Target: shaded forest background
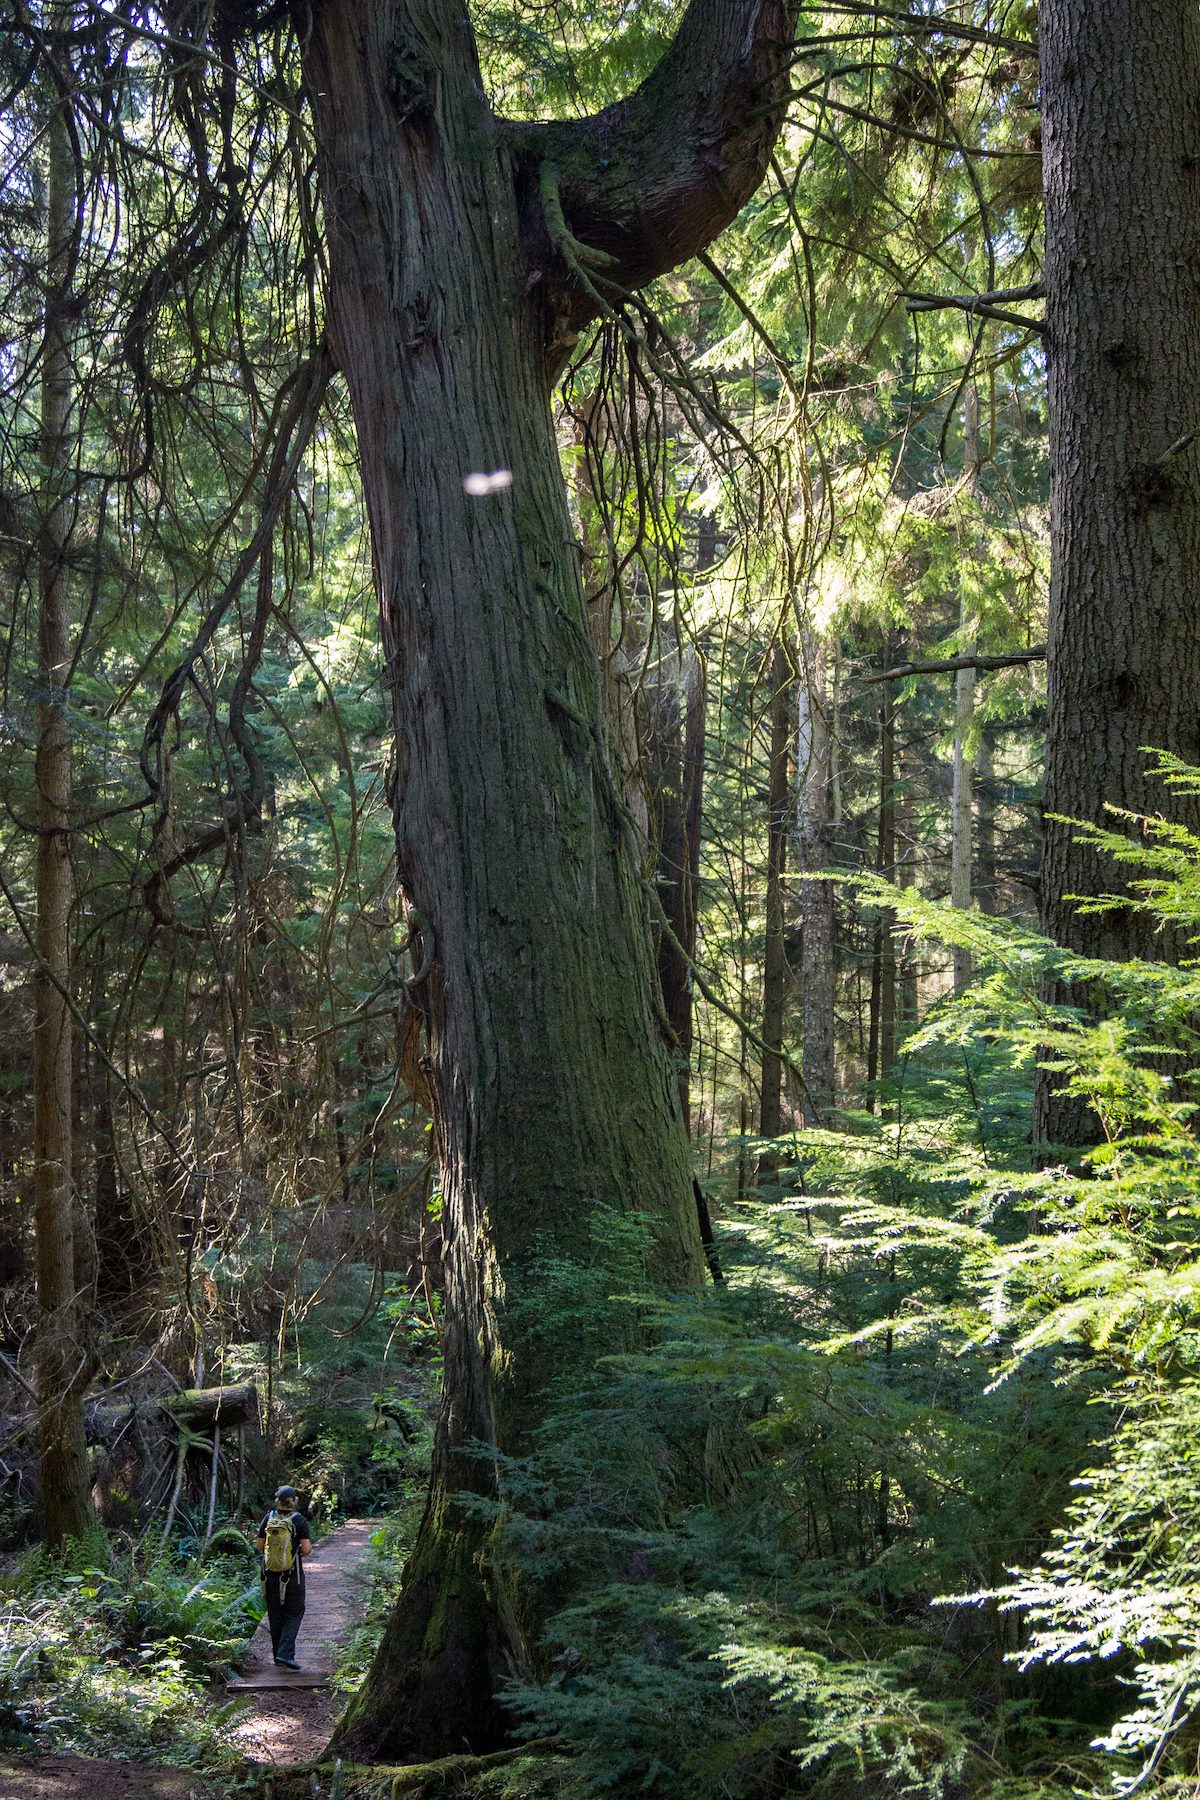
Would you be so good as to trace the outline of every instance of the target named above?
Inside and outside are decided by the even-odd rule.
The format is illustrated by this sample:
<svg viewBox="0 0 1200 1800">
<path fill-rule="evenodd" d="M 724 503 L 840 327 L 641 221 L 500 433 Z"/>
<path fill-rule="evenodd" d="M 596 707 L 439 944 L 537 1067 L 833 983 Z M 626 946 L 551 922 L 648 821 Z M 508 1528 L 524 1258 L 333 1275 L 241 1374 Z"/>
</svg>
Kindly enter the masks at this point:
<svg viewBox="0 0 1200 1800">
<path fill-rule="evenodd" d="M 537 1242 L 509 1305 L 544 1369 L 533 1426 L 475 1499 L 495 1588 L 540 1595 L 525 1661 L 504 1667 L 510 1732 L 539 1746 L 481 1792 L 992 1796 L 1195 1792 L 1200 1672 L 1194 1461 L 1196 1286 L 1196 774 L 1171 719 L 1142 744 L 1163 815 L 1138 790 L 1056 800 L 1107 870 L 1087 944 L 1055 931 L 1042 854 L 1051 525 L 1038 18 L 1028 3 L 841 3 L 800 9 L 786 119 L 753 199 L 711 249 L 634 295 L 605 290 L 602 262 L 574 269 L 602 298 L 554 390 L 554 420 L 624 823 L 635 844 L 694 1173 L 707 1280 L 685 1291 L 656 1279 L 654 1221 L 596 1205 L 576 1248 Z M 396 886 L 392 713 L 350 404 L 324 335 L 327 259 L 298 13 L 266 8 L 252 37 L 232 29 L 233 8 L 10 4 L 0 42 L 0 565 L 4 598 L 0 782 L 0 1527 L 6 1547 L 0 1726 L 7 1740 L 219 1758 L 202 1693 L 247 1624 L 244 1567 L 224 1531 L 288 1474 L 318 1517 L 386 1513 L 396 1565 L 413 1544 L 444 1330 L 443 1205 L 421 991 L 433 957 L 428 922 Z M 492 104 L 509 120 L 584 117 L 636 88 L 665 53 L 683 7 L 481 0 L 470 8 Z M 97 1672 L 112 1650 L 156 1684 L 154 1728 L 140 1738 Z M 510 471 L 464 465 L 444 475 L 480 509 L 509 505 Z M 1155 449 L 1146 508 L 1190 454 L 1191 426 Z M 75 1643 L 54 1609 L 64 1580 L 87 1592 L 88 1633 Z M 1165 626 L 1135 611 L 1133 633 L 1175 660 Z"/>
</svg>

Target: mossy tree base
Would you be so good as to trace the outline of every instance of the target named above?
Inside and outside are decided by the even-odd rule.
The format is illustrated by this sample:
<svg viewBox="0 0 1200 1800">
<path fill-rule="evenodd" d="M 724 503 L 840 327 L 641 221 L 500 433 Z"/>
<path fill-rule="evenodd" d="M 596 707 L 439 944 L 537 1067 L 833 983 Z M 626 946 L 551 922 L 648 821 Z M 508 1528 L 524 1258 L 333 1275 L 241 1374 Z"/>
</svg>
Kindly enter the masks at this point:
<svg viewBox="0 0 1200 1800">
<path fill-rule="evenodd" d="M 333 1744 L 352 1755 L 461 1754 L 466 1747 L 476 1754 L 500 1750 L 510 1721 L 496 1702 L 499 1682 L 517 1661 L 517 1645 L 505 1639 L 502 1623 L 506 1610 L 496 1604 L 487 1570 L 489 1524 L 451 1500 L 436 1486 L 431 1492 L 414 1551 L 406 1568 L 402 1596 L 389 1621 L 366 1682 L 347 1710 Z M 447 1694 L 455 1696 L 452 1709 L 446 1705 Z"/>
</svg>

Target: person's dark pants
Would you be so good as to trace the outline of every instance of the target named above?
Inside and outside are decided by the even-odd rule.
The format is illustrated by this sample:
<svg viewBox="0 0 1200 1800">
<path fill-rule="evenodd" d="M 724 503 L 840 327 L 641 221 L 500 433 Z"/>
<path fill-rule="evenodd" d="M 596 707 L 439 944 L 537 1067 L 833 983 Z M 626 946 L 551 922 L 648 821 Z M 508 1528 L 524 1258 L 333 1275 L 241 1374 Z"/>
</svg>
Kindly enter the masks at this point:
<svg viewBox="0 0 1200 1800">
<path fill-rule="evenodd" d="M 275 1575 L 267 1575 L 265 1582 L 265 1593 L 273 1656 L 277 1659 L 294 1660 L 297 1635 L 305 1608 L 303 1583 L 292 1575 L 281 1588 L 281 1578 Z"/>
</svg>

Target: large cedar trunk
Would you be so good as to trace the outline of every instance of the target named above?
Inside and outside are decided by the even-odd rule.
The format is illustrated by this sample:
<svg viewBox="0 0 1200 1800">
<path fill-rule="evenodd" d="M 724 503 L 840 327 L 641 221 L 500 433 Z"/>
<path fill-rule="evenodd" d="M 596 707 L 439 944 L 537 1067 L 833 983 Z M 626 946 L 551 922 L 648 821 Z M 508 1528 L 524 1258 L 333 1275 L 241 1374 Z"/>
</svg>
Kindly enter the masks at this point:
<svg viewBox="0 0 1200 1800">
<path fill-rule="evenodd" d="M 1200 831 L 1200 799 L 1169 792 L 1146 772 L 1148 745 L 1200 763 L 1200 445 L 1196 440 L 1200 394 L 1200 197 L 1200 11 L 1181 0 L 1113 0 L 1081 6 L 1074 0 L 1043 0 L 1040 15 L 1046 215 L 1046 271 L 1052 473 L 1052 567 L 1048 654 L 1049 731 L 1041 889 L 1041 928 L 1063 945 L 1097 957 L 1176 957 L 1180 939 L 1130 910 L 1081 917 L 1073 897 L 1121 891 L 1122 873 L 1050 814 L 1113 826 L 1106 805 L 1168 816 Z M 1080 1103 L 1054 1097 L 1052 1078 L 1041 1078 L 1035 1112 L 1035 1139 L 1077 1145 L 1093 1138 L 1097 1123 Z M 1086 992 L 1058 995 L 1085 1005 Z"/>
<path fill-rule="evenodd" d="M 602 245 L 628 287 L 698 248 L 754 185 L 777 120 L 788 20 L 784 1 L 700 0 L 660 71 L 681 98 L 701 45 L 712 44 L 714 77 L 733 87 L 735 153 L 725 157 L 711 90 L 691 97 L 704 156 L 661 91 L 574 126 L 506 127 L 489 112 L 462 0 L 320 0 L 304 50 L 319 149 L 330 262 L 331 334 L 355 410 L 395 724 L 394 806 L 398 860 L 419 966 L 411 988 L 427 1030 L 446 1237 L 445 1382 L 429 1501 L 399 1606 L 342 1736 L 361 1751 L 429 1754 L 494 1743 L 504 1732 L 495 1694 L 505 1672 L 529 1665 L 524 1633 L 537 1601 L 511 1595 L 480 1515 L 459 1497 L 493 1488 L 492 1445 L 514 1454 L 528 1448 L 540 1395 L 576 1352 L 566 1334 L 536 1337 L 513 1308 L 539 1255 L 590 1255 L 601 1210 L 642 1213 L 655 1222 L 655 1280 L 672 1287 L 699 1281 L 702 1267 L 671 1042 L 659 1009 L 635 836 L 607 748 L 605 711 L 549 413 L 549 381 L 574 330 L 596 307 L 572 243 Z M 467 474 L 511 470 L 512 484 L 479 496 L 463 491 Z M 661 158 L 638 172 L 632 152 Z M 699 200 L 685 205 L 689 173 Z"/>
</svg>

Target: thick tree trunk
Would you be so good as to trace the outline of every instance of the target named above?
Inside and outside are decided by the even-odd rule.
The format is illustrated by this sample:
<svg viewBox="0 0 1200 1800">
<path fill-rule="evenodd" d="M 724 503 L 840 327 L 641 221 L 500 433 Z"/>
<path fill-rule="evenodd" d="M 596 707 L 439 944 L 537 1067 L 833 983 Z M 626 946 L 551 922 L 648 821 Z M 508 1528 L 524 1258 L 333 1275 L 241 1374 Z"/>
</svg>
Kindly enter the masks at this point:
<svg viewBox="0 0 1200 1800">
<path fill-rule="evenodd" d="M 795 672 L 791 649 L 782 640 L 774 647 L 770 671 L 767 810 L 767 853 L 764 948 L 759 1134 L 764 1139 L 777 1139 L 782 1129 L 784 1013 L 790 972 L 786 949 L 783 887 L 791 801 L 790 772 L 792 697 L 795 687 Z M 770 1153 L 764 1155 L 760 1168 L 765 1170 L 775 1167 Z"/>
<path fill-rule="evenodd" d="M 445 1381 L 430 1494 L 400 1603 L 342 1735 L 350 1744 L 388 1754 L 487 1747 L 504 1733 L 496 1692 L 505 1673 L 529 1664 L 525 1633 L 537 1597 L 514 1599 L 485 1522 L 462 1496 L 494 1491 L 492 1449 L 526 1450 L 545 1390 L 581 1357 L 597 1353 L 519 1303 L 542 1256 L 594 1257 L 605 1210 L 654 1220 L 656 1279 L 679 1287 L 703 1272 L 672 1049 L 660 1012 L 634 830 L 607 752 L 604 704 L 550 419 L 547 377 L 596 303 L 579 246 L 599 243 L 616 259 L 606 271 L 629 286 L 690 253 L 753 187 L 778 120 L 789 22 L 783 1 L 696 0 L 684 21 L 684 48 L 624 106 L 573 126 L 504 127 L 489 113 L 461 0 L 321 0 L 303 53 L 319 148 L 330 262 L 331 333 L 355 412 L 396 729 L 394 806 L 399 876 L 409 903 L 418 968 L 410 987 L 427 1023 L 446 1241 Z M 732 118 L 724 127 L 694 64 L 708 18 L 713 80 L 731 89 Z M 484 493 L 467 476 L 505 471 Z"/>
<path fill-rule="evenodd" d="M 1200 831 L 1200 798 L 1170 792 L 1146 773 L 1148 745 L 1200 763 L 1200 441 L 1200 283 L 1200 12 L 1182 0 L 1112 0 L 1080 7 L 1075 0 L 1043 0 L 1040 15 L 1046 232 L 1045 275 L 1052 473 L 1052 566 L 1048 654 L 1049 729 L 1041 890 L 1041 927 L 1063 945 L 1098 957 L 1175 957 L 1183 947 L 1179 938 L 1129 910 L 1081 918 L 1073 897 L 1120 891 L 1125 876 L 1050 814 L 1112 825 L 1106 805 L 1165 815 Z M 1093 1137 L 1097 1126 L 1084 1105 L 1054 1096 L 1052 1076 L 1040 1078 L 1035 1110 L 1035 1139 L 1078 1146 Z M 1058 996 L 1086 1003 L 1082 992 Z"/>
<path fill-rule="evenodd" d="M 70 665 L 70 599 L 65 560 L 69 518 L 64 486 L 70 463 L 71 373 L 70 286 L 74 207 L 74 167 L 67 125 L 60 102 L 48 120 L 47 251 L 48 259 L 41 399 L 41 456 L 45 471 L 39 566 L 37 803 L 35 1019 L 33 1045 L 34 1121 L 34 1191 L 37 1252 L 39 1473 L 44 1543 L 51 1549 L 94 1528 L 82 1406 L 82 1379 L 90 1368 L 79 1340 L 72 1173 L 73 1082 L 70 933 L 73 886 L 70 842 L 71 748 L 66 699 Z"/>
<path fill-rule="evenodd" d="M 832 867 L 834 824 L 826 642 L 810 629 L 804 633 L 803 665 L 797 687 L 797 787 L 796 834 L 802 929 L 802 1063 L 805 1123 L 825 1126 L 835 1100 L 835 978 L 834 891 L 832 882 L 805 878 Z"/>
</svg>

